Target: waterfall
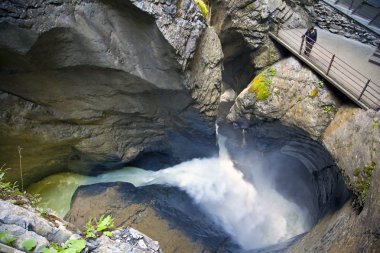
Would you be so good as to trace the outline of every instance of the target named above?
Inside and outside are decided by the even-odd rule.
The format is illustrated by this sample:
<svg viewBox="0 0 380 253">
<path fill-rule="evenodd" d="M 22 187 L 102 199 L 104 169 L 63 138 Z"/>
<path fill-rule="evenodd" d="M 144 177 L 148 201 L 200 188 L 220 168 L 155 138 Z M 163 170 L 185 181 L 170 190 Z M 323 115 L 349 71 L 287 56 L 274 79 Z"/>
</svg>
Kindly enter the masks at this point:
<svg viewBox="0 0 380 253">
<path fill-rule="evenodd" d="M 225 145 L 225 137 L 218 135 L 218 140 L 220 151 L 218 157 L 191 160 L 166 169 L 155 172 L 134 168 L 127 168 L 102 174 L 96 177 L 82 177 L 80 182 L 73 180 L 79 184 L 90 184 L 104 182 L 124 181 L 132 183 L 137 187 L 142 185 L 159 184 L 175 186 L 187 192 L 202 209 L 213 219 L 218 223 L 245 249 L 260 248 L 280 242 L 307 231 L 308 227 L 305 213 L 293 203 L 287 200 L 273 188 L 264 175 L 254 179 L 260 182 L 259 188 L 244 179 L 242 172 L 236 169 L 229 155 Z M 44 180 L 56 186 L 49 191 L 57 189 L 56 196 L 63 196 L 63 190 L 68 183 L 60 178 L 57 182 L 51 183 L 52 178 L 48 177 L 33 186 L 43 188 Z M 66 193 L 69 204 L 74 188 L 71 188 L 71 195 Z M 40 193 L 44 199 L 44 193 L 35 189 L 34 193 Z M 57 201 L 50 192 L 51 201 Z M 255 170 L 255 164 L 252 164 L 251 170 Z M 74 184 L 71 179 L 70 184 Z M 45 197 L 44 201 L 49 201 Z"/>
<path fill-rule="evenodd" d="M 242 147 L 245 147 L 246 145 L 246 131 L 247 131 L 244 127 L 242 130 Z"/>
</svg>

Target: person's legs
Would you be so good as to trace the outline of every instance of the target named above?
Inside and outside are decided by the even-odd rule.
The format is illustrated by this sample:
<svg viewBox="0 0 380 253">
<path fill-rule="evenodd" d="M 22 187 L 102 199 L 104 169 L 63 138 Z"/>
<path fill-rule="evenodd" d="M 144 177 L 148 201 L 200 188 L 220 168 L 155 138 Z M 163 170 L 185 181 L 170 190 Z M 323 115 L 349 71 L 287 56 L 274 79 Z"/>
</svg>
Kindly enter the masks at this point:
<svg viewBox="0 0 380 253">
<path fill-rule="evenodd" d="M 312 44 L 306 41 L 305 45 L 305 49 L 304 54 L 307 56 L 309 56 L 311 50 Z"/>
</svg>

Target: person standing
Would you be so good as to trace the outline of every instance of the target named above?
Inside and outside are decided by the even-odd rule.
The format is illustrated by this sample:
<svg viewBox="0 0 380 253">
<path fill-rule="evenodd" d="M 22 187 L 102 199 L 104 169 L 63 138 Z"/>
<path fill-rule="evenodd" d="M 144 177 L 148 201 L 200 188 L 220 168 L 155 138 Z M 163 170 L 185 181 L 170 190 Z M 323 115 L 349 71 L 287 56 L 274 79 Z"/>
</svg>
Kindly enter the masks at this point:
<svg viewBox="0 0 380 253">
<path fill-rule="evenodd" d="M 306 35 L 306 44 L 304 53 L 306 56 L 310 56 L 310 53 L 312 49 L 314 44 L 317 40 L 317 30 L 313 27 L 315 26 L 311 26 L 302 37 L 303 39 Z"/>
</svg>

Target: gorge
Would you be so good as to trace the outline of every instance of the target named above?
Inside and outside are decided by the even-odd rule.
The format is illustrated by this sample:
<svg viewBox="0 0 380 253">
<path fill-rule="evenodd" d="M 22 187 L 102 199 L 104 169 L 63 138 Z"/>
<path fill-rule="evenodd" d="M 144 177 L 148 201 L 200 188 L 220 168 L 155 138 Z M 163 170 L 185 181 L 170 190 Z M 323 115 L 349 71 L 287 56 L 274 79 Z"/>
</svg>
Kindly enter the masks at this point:
<svg viewBox="0 0 380 253">
<path fill-rule="evenodd" d="M 204 17 L 196 3 L 189 0 L 117 0 L 113 1 L 93 0 L 12 1 L 6 0 L 0 3 L 0 161 L 10 168 L 6 173 L 7 180 L 20 181 L 19 168 L 22 162 L 23 183 L 31 192 L 41 193 L 44 201 L 68 222 L 81 229 L 89 219 L 108 213 L 114 217 L 116 226 L 132 226 L 160 243 L 162 252 L 306 252 L 375 252 L 379 248 L 380 214 L 380 177 L 376 165 L 380 164 L 380 148 L 379 111 L 361 109 L 350 103 L 346 98 L 268 37 L 273 17 L 278 17 L 295 26 L 305 29 L 312 19 L 314 1 L 208 0 L 209 16 Z M 357 196 L 357 169 L 359 173 L 371 164 L 375 164 L 363 202 L 360 207 L 351 207 Z M 260 101 L 249 89 L 251 80 L 265 71 L 270 72 L 269 98 Z M 104 250 L 96 243 L 88 242 L 88 250 L 95 252 L 117 252 Z M 0 211 L 0 228 L 13 223 Z M 154 252 L 136 245 L 141 252 Z M 310 92 L 316 89 L 317 93 L 310 97 Z M 370 43 L 376 43 L 373 35 Z"/>
</svg>

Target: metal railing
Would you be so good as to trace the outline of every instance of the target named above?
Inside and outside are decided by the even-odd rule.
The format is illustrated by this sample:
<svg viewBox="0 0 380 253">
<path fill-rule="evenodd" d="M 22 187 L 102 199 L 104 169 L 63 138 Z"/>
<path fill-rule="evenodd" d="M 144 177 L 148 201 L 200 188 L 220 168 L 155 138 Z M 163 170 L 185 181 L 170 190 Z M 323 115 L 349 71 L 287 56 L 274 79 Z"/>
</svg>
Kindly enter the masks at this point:
<svg viewBox="0 0 380 253">
<path fill-rule="evenodd" d="M 330 78 L 339 84 L 345 91 L 351 95 L 352 99 L 357 99 L 360 103 L 365 105 L 366 109 L 371 108 L 377 110 L 380 108 L 380 86 L 351 66 L 335 54 L 316 42 L 315 43 L 312 49 L 312 55 L 306 56 L 302 51 L 304 48 L 304 32 L 293 26 L 283 24 L 282 20 L 277 18 L 275 21 L 278 25 L 275 35 L 285 41 L 287 45 L 297 51 L 299 55 L 305 58 L 315 65 L 325 76 Z"/>
<path fill-rule="evenodd" d="M 346 7 L 351 13 L 351 15 L 356 15 L 367 20 L 368 21 L 368 25 L 371 25 L 374 21 L 380 17 L 380 10 L 377 6 L 372 6 L 369 2 L 362 0 L 335 0 L 334 4 Z"/>
</svg>

